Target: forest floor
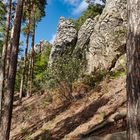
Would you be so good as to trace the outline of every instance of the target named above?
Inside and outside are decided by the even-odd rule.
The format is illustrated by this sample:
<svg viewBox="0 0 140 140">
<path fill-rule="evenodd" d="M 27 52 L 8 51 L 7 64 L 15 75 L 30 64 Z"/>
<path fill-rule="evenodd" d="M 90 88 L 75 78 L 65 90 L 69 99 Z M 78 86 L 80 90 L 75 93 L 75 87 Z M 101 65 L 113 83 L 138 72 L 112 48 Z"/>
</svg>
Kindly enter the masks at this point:
<svg viewBox="0 0 140 140">
<path fill-rule="evenodd" d="M 48 96 L 45 93 L 41 95 L 35 95 L 29 98 L 30 99 L 24 98 L 21 106 L 17 104 L 16 100 L 14 103 L 14 107 L 12 125 L 11 136 L 11 140 L 82 140 L 80 139 L 91 140 L 88 138 L 92 137 L 92 139 L 99 140 L 94 138 L 91 136 L 96 136 L 100 137 L 109 136 L 106 134 L 116 133 L 120 132 L 125 131 L 126 127 L 125 121 L 126 113 L 126 106 L 125 76 L 120 77 L 108 79 L 109 80 L 105 79 L 94 89 L 87 93 L 84 97 L 77 100 L 73 102 L 61 102 L 56 100 L 49 104 L 47 101 Z M 116 140 L 114 139 L 104 139 L 107 140 Z"/>
</svg>

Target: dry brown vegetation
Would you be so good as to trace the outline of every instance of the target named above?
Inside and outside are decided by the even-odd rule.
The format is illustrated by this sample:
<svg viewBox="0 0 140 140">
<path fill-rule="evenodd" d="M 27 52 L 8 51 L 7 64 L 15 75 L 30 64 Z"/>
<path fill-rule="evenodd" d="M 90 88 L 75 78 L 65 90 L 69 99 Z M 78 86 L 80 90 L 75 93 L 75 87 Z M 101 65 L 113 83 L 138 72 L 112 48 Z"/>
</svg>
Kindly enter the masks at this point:
<svg viewBox="0 0 140 140">
<path fill-rule="evenodd" d="M 90 92 L 85 92 L 85 95 L 78 99 L 72 102 L 59 101 L 50 103 L 47 102 L 46 98 L 48 97 L 47 93 L 42 95 L 36 95 L 28 99 L 24 99 L 22 105 L 14 108 L 13 117 L 11 140 L 31 140 L 29 139 L 38 140 L 44 140 L 44 136 L 48 140 L 58 140 L 62 139 L 69 140 L 75 140 L 92 136 L 103 136 L 111 133 L 123 131 L 125 130 L 125 117 L 116 118 L 121 112 L 125 112 L 126 95 L 125 94 L 125 76 L 113 79 L 104 79 L 95 89 L 88 91 Z M 81 85 L 83 87 L 83 91 L 87 91 L 85 86 Z M 78 87 L 75 91 L 80 89 Z M 57 97 L 53 98 L 56 100 Z"/>
</svg>

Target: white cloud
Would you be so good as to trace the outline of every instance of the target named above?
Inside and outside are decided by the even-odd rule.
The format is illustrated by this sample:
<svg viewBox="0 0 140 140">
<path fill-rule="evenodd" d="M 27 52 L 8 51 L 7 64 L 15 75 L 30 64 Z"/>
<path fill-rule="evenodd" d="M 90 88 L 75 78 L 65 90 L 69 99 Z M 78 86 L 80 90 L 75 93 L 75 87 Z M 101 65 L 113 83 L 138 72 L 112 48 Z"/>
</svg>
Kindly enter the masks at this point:
<svg viewBox="0 0 140 140">
<path fill-rule="evenodd" d="M 74 6 L 78 5 L 80 2 L 80 0 L 64 0 L 64 2 Z"/>
<path fill-rule="evenodd" d="M 66 4 L 70 5 L 72 7 L 69 9 L 73 10 L 70 12 L 74 15 L 78 15 L 87 9 L 88 5 L 88 3 L 84 0 L 60 0 L 62 1 Z"/>
<path fill-rule="evenodd" d="M 49 41 L 52 45 L 54 43 L 56 36 L 56 34 L 53 34 L 51 40 Z"/>
<path fill-rule="evenodd" d="M 88 7 L 88 3 L 87 3 L 84 1 L 82 1 L 79 5 L 74 8 L 73 13 L 75 15 L 79 14 L 86 10 Z"/>
</svg>

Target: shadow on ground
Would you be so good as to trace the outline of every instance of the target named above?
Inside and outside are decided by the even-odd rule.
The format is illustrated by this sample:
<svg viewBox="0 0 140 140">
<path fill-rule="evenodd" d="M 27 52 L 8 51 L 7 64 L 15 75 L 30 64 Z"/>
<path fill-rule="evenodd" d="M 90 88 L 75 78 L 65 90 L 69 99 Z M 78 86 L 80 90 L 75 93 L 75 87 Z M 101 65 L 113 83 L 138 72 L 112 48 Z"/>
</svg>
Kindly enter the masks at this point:
<svg viewBox="0 0 140 140">
<path fill-rule="evenodd" d="M 49 139 L 52 140 L 59 140 L 63 138 L 64 136 L 72 131 L 78 126 L 81 124 L 85 123 L 89 119 L 94 116 L 94 115 L 99 108 L 104 105 L 109 101 L 109 99 L 101 98 L 101 99 L 96 101 L 92 103 L 81 111 L 76 114 L 73 116 L 67 118 L 63 120 L 62 120 L 56 124 L 55 128 L 54 128 L 51 130 L 47 131 L 47 134 L 46 131 L 41 134 L 34 139 L 37 140 L 38 140 L 42 138 L 42 140 L 43 140 L 42 136 L 49 137 L 47 140 Z"/>
</svg>

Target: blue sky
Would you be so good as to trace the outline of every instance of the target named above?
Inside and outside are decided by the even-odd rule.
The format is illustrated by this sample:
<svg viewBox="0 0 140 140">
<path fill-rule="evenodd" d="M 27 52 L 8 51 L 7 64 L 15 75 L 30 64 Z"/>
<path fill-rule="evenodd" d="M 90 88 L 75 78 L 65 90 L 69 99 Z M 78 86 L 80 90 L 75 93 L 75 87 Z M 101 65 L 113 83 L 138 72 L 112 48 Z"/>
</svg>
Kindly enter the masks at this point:
<svg viewBox="0 0 140 140">
<path fill-rule="evenodd" d="M 42 20 L 42 21 L 38 23 L 36 31 L 35 43 L 37 43 L 41 40 L 46 40 L 52 42 L 53 42 L 57 30 L 57 26 L 59 21 L 60 16 L 64 16 L 66 18 L 73 18 L 75 19 L 79 17 L 83 11 L 87 9 L 88 5 L 84 0 L 48 0 L 48 5 L 46 7 L 45 12 L 46 10 L 46 15 Z M 25 42 L 25 39 L 22 34 L 21 39 L 22 40 Z"/>
<path fill-rule="evenodd" d="M 55 36 L 56 31 L 60 16 L 64 16 L 66 18 L 77 18 L 81 13 L 83 11 L 87 8 L 87 3 L 81 0 L 49 0 L 48 3 L 48 5 L 46 7 L 46 15 L 38 25 L 36 32 L 36 42 L 38 42 L 42 39 L 44 39 L 52 42 Z"/>
</svg>

